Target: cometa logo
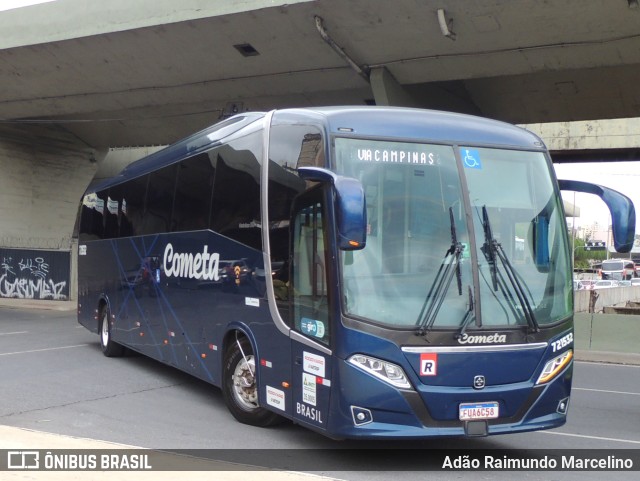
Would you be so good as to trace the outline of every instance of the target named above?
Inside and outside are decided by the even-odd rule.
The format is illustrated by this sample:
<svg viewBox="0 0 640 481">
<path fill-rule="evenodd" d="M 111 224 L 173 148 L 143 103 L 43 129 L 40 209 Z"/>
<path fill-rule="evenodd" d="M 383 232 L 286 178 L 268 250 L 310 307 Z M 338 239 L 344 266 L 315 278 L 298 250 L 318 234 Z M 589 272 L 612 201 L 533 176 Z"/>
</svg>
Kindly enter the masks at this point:
<svg viewBox="0 0 640 481">
<path fill-rule="evenodd" d="M 465 332 L 458 340 L 459 344 L 499 344 L 507 342 L 506 335 L 496 333 L 488 335 L 469 335 Z"/>
<path fill-rule="evenodd" d="M 204 245 L 202 253 L 192 254 L 194 253 L 176 253 L 171 243 L 168 243 L 165 248 L 163 260 L 164 273 L 168 277 L 177 277 L 193 279 L 212 280 L 216 281 L 220 279 L 218 274 L 220 253 L 208 253 L 208 245 Z"/>
</svg>

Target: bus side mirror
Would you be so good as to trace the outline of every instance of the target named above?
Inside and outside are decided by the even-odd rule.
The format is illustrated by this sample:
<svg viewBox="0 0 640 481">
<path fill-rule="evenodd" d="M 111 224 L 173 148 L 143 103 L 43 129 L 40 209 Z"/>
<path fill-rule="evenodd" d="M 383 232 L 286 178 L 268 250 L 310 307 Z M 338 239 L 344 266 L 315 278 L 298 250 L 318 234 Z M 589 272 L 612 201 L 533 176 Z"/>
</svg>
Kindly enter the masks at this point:
<svg viewBox="0 0 640 481">
<path fill-rule="evenodd" d="M 628 253 L 632 249 L 634 241 L 636 220 L 635 217 L 635 210 L 632 201 L 624 195 L 614 190 L 598 185 L 581 181 L 563 180 L 557 180 L 561 190 L 574 191 L 598 195 L 606 204 L 611 214 L 614 245 L 615 251 L 623 253 Z"/>
<path fill-rule="evenodd" d="M 549 221 L 547 217 L 543 215 L 539 215 L 532 221 L 533 233 L 533 241 L 534 261 L 538 271 L 541 272 L 548 272 L 550 264 L 549 252 L 549 248 L 548 244 L 549 240 Z"/>
<path fill-rule="evenodd" d="M 299 167 L 297 171 L 301 178 L 305 180 L 331 184 L 333 189 L 334 207 L 336 215 L 338 246 L 340 250 L 349 251 L 364 249 L 366 243 L 366 205 L 364 191 L 361 183 L 355 178 L 340 176 L 326 169 L 317 167 Z"/>
</svg>

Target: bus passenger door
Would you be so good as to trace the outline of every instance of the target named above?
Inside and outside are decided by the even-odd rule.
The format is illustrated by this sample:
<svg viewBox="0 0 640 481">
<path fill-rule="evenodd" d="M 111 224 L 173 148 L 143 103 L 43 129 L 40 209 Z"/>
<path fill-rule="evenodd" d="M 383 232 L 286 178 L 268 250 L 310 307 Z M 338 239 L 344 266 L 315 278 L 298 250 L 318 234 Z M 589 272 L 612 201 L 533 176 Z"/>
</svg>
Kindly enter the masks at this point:
<svg viewBox="0 0 640 481">
<path fill-rule="evenodd" d="M 291 262 L 291 317 L 292 329 L 291 334 L 293 370 L 292 377 L 293 415 L 295 420 L 323 429 L 327 426 L 330 395 L 331 363 L 330 349 L 330 326 L 326 267 L 328 256 L 326 250 L 322 188 L 316 187 L 299 197 L 294 204 L 291 226 L 292 255 Z"/>
</svg>

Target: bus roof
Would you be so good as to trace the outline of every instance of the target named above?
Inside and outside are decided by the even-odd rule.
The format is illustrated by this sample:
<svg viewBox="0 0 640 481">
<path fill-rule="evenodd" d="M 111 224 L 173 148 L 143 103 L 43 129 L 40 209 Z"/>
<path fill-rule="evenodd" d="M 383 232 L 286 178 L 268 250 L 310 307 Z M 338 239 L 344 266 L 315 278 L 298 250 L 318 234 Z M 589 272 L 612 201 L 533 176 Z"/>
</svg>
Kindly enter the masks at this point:
<svg viewBox="0 0 640 481">
<path fill-rule="evenodd" d="M 97 192 L 145 174 L 178 161 L 182 159 L 208 149 L 219 143 L 225 138 L 240 130 L 246 126 L 264 117 L 265 113 L 259 112 L 239 114 L 224 120 L 174 143 L 159 151 L 135 161 L 128 165 L 116 175 L 89 186 L 86 193 Z"/>
<path fill-rule="evenodd" d="M 275 111 L 274 120 L 291 120 L 296 123 L 306 120 L 311 122 L 323 124 L 329 133 L 341 135 L 367 136 L 394 139 L 418 140 L 429 142 L 478 146 L 482 145 L 535 150 L 544 149 L 544 144 L 535 134 L 507 123 L 475 116 L 441 111 L 398 107 L 359 106 L 319 107 L 286 109 Z M 239 114 L 215 124 L 150 155 L 130 164 L 115 176 L 90 186 L 86 193 L 99 191 L 137 177 L 213 147 L 227 137 L 265 116 L 264 111 Z"/>
<path fill-rule="evenodd" d="M 428 142 L 470 145 L 487 145 L 538 150 L 544 149 L 544 144 L 538 136 L 524 129 L 508 123 L 476 116 L 442 111 L 398 107 L 356 106 L 354 107 L 322 107 L 299 109 L 290 109 L 279 111 L 275 115 L 293 115 L 323 118 L 329 132 L 341 135 L 348 134 L 351 128 L 354 135 L 394 138 L 417 139 Z"/>
</svg>

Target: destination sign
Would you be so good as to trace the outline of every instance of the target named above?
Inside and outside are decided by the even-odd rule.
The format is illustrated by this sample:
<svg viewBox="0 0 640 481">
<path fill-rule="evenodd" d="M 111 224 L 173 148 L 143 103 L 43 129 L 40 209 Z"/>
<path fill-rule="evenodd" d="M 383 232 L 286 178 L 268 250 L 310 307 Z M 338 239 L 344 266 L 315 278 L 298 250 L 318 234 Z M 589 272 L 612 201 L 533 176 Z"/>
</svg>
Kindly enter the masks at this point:
<svg viewBox="0 0 640 481">
<path fill-rule="evenodd" d="M 357 159 L 361 161 L 372 162 L 410 164 L 431 165 L 435 164 L 437 159 L 436 155 L 432 152 L 423 151 L 386 148 L 383 149 L 357 148 Z"/>
<path fill-rule="evenodd" d="M 431 166 L 440 164 L 443 150 L 447 150 L 444 156 L 453 158 L 451 147 L 407 142 L 395 142 L 353 139 L 336 139 L 336 147 L 338 158 L 347 162 L 362 162 L 374 164 L 418 165 Z"/>
</svg>

